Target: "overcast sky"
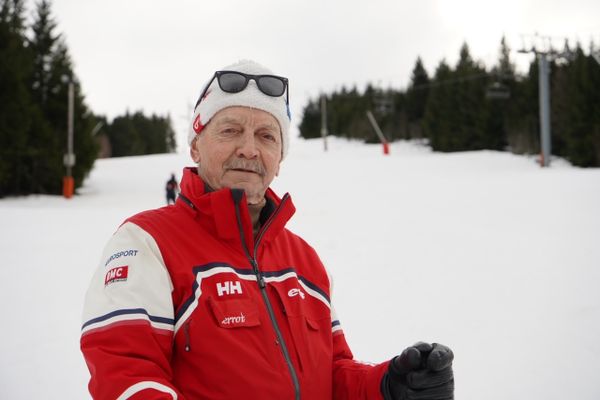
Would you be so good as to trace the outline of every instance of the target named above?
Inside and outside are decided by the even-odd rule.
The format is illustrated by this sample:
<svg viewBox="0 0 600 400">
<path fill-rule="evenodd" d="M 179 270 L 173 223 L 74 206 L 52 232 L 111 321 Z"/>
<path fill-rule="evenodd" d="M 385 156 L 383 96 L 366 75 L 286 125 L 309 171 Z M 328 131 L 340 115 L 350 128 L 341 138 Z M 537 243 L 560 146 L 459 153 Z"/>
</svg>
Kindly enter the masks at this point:
<svg viewBox="0 0 600 400">
<path fill-rule="evenodd" d="M 584 44 L 586 51 L 591 40 L 600 45 L 600 0 L 509 0 L 495 1 L 473 0 L 425 0 L 403 1 L 381 0 L 306 0 L 296 1 L 274 0 L 162 0 L 51 0 L 53 15 L 58 25 L 57 31 L 64 35 L 88 104 L 95 113 L 105 115 L 110 119 L 129 110 L 171 116 L 181 142 L 186 135 L 186 120 L 203 86 L 215 70 L 241 59 L 250 58 L 289 78 L 294 127 L 300 122 L 302 109 L 308 100 L 323 91 L 354 85 L 363 90 L 367 82 L 386 87 L 405 88 L 417 57 L 421 57 L 430 76 L 443 58 L 454 66 L 462 43 L 466 41 L 473 57 L 489 66 L 496 62 L 501 38 L 505 34 L 518 67 L 525 68 L 532 56 L 515 53 L 523 44 L 530 45 L 531 40 L 522 41 L 522 35 L 549 35 L 561 47 L 565 37 Z"/>
</svg>

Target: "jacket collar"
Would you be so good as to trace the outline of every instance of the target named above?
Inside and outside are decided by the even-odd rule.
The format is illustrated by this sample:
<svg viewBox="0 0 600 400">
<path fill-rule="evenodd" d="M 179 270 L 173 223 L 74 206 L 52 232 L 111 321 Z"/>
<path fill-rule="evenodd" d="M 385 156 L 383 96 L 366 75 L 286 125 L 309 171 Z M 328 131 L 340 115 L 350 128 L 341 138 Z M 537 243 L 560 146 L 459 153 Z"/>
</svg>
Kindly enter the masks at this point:
<svg viewBox="0 0 600 400">
<path fill-rule="evenodd" d="M 195 167 L 188 167 L 183 169 L 183 175 L 181 183 L 181 195 L 178 205 L 192 211 L 203 225 L 224 239 L 240 239 L 240 230 L 236 214 L 236 207 L 239 207 L 240 215 L 244 236 L 248 242 L 253 243 L 252 226 L 244 192 L 235 193 L 236 189 L 225 188 L 220 190 L 212 191 L 198 175 Z M 295 208 L 288 193 L 281 199 L 269 188 L 265 194 L 267 204 L 261 213 L 261 228 L 259 232 L 262 242 L 268 242 L 272 240 L 284 229 L 286 224 L 295 212 Z"/>
</svg>

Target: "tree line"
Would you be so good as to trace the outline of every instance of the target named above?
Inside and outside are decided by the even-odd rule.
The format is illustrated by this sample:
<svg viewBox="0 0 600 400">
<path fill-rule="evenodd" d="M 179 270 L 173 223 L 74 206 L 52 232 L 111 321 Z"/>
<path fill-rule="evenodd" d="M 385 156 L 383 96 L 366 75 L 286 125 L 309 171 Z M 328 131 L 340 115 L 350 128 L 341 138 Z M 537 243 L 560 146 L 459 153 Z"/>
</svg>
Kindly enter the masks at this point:
<svg viewBox="0 0 600 400">
<path fill-rule="evenodd" d="M 62 192 L 62 177 L 66 174 L 62 156 L 67 152 L 68 110 L 68 93 L 69 81 L 74 84 L 74 152 L 76 156 L 76 163 L 72 170 L 75 187 L 79 187 L 92 168 L 102 146 L 104 156 L 121 156 L 167 152 L 174 151 L 176 144 L 170 118 L 153 115 L 147 118 L 142 112 L 127 113 L 109 122 L 106 117 L 97 115 L 86 105 L 80 82 L 73 70 L 73 64 L 64 37 L 56 31 L 57 25 L 51 15 L 51 6 L 49 0 L 41 0 L 36 4 L 31 24 L 26 23 L 26 11 L 23 0 L 0 0 L 0 197 L 11 195 L 25 195 L 33 193 L 58 194 Z"/>
<path fill-rule="evenodd" d="M 325 95 L 328 133 L 332 135 L 374 142 L 378 140 L 366 116 L 368 110 L 372 111 L 388 140 L 421 138 L 428 141 L 433 150 L 447 152 L 487 149 L 536 154 L 540 152 L 539 126 L 538 59 L 532 61 L 526 74 L 517 74 L 506 40 L 502 37 L 497 64 L 489 69 L 473 59 L 466 43 L 461 47 L 458 63 L 453 67 L 442 59 L 432 77 L 426 72 L 421 59 L 417 58 L 407 90 L 383 89 L 369 84 L 363 92 L 345 87 Z M 567 42 L 560 53 L 568 56 L 551 60 L 551 117 L 552 153 L 565 158 L 575 165 L 585 167 L 600 167 L 600 63 L 592 56 L 593 45 L 586 54 L 579 43 L 572 50 Z M 299 127 L 303 138 L 315 138 L 321 136 L 321 98 L 311 99 L 304 109 L 302 120 Z"/>
<path fill-rule="evenodd" d="M 115 157 L 150 154 L 167 153 L 175 151 L 176 147 L 175 133 L 169 116 L 164 117 L 153 114 L 147 118 L 140 110 L 132 114 L 127 110 L 125 114 L 114 118 L 111 123 L 107 123 L 104 117 L 101 119 L 105 127 L 102 132 L 106 139 L 103 143 L 108 143 L 102 150 L 102 155 L 106 157 Z"/>
</svg>

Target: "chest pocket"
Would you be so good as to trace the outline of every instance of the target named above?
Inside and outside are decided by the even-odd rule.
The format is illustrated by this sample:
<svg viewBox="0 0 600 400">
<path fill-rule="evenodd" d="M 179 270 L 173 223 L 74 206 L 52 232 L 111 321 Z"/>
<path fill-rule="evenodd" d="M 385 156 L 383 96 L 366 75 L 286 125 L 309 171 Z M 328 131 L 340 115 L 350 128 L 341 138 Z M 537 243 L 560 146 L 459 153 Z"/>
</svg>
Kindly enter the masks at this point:
<svg viewBox="0 0 600 400">
<path fill-rule="evenodd" d="M 306 373 L 317 370 L 319 366 L 329 366 L 331 362 L 331 343 L 330 314 L 318 300 L 314 299 L 301 288 L 290 288 L 285 285 L 273 285 L 283 308 L 284 313 L 288 323 L 301 370 Z"/>
<path fill-rule="evenodd" d="M 259 313 L 256 305 L 250 298 L 245 298 L 218 300 L 211 296 L 208 299 L 209 306 L 218 326 L 222 328 L 231 329 L 256 326 L 260 325 Z"/>
</svg>

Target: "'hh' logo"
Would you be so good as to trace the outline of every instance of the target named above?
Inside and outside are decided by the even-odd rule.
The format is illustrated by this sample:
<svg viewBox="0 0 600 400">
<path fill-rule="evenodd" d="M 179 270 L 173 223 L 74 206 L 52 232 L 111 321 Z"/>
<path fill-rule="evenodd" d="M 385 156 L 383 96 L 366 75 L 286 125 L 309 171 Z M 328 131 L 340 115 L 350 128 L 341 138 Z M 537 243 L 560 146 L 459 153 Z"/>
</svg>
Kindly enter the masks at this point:
<svg viewBox="0 0 600 400">
<path fill-rule="evenodd" d="M 240 281 L 227 281 L 222 283 L 220 282 L 216 284 L 218 296 L 228 295 L 235 294 L 235 293 L 242 294 L 242 290 L 241 283 Z"/>
<path fill-rule="evenodd" d="M 105 286 L 115 282 L 124 281 L 126 281 L 128 276 L 128 266 L 123 266 L 119 267 L 113 268 L 106 273 L 105 278 Z"/>
</svg>

